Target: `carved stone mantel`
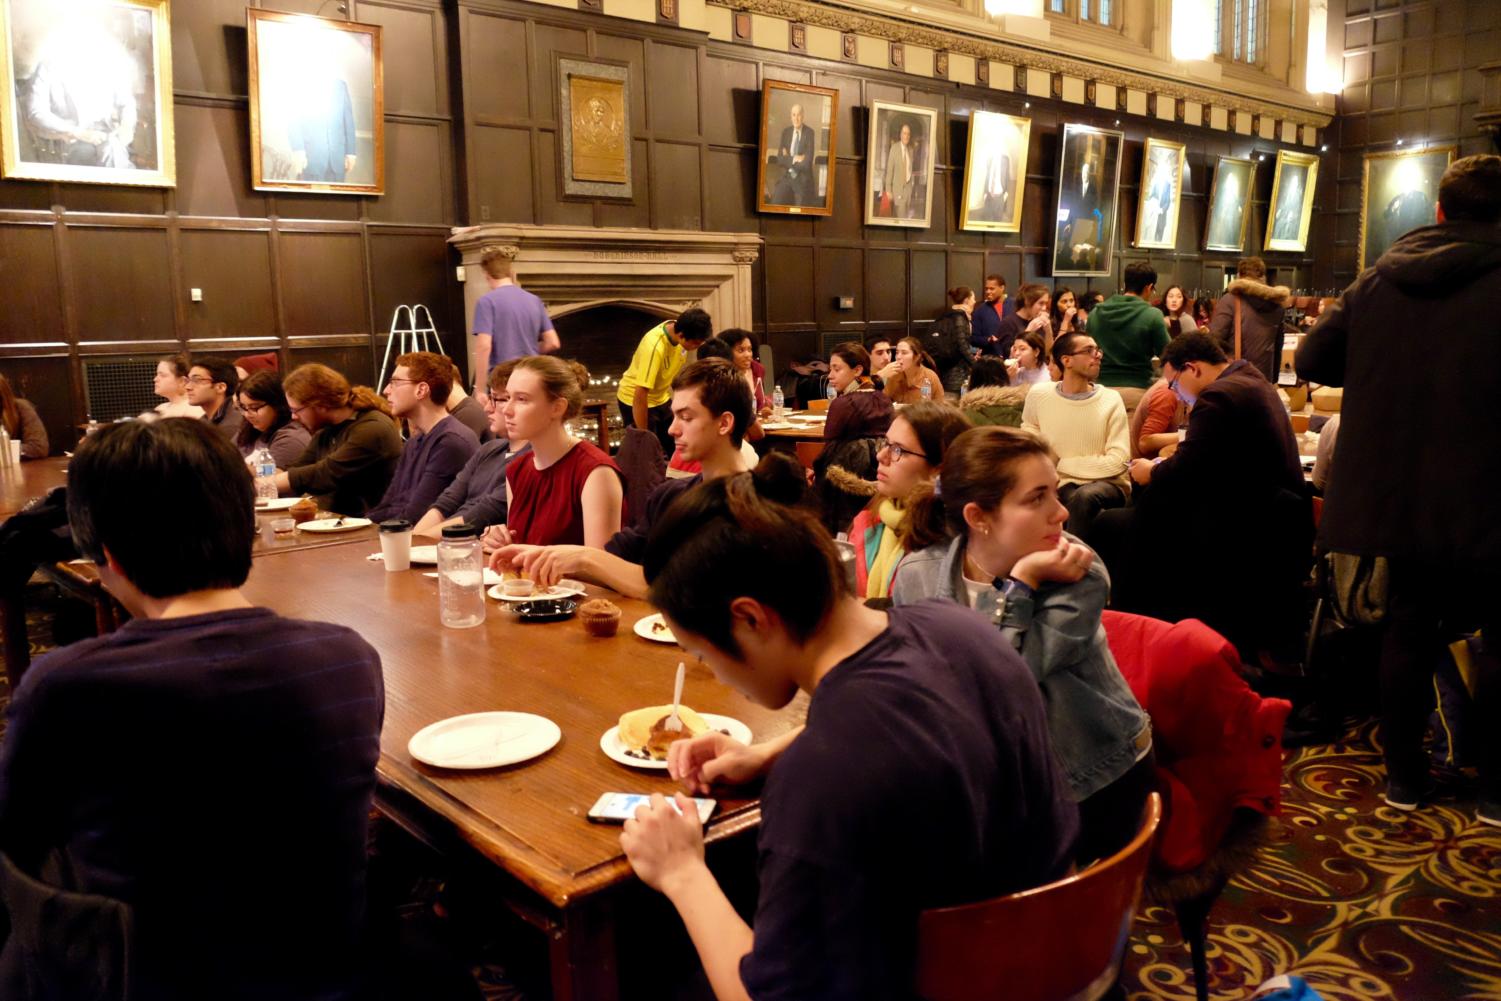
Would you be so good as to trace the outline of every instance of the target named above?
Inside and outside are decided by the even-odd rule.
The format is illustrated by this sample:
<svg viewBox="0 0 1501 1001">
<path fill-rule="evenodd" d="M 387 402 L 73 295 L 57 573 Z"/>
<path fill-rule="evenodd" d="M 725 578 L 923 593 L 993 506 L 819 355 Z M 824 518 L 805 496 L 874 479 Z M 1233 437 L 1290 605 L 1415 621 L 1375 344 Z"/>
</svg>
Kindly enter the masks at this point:
<svg viewBox="0 0 1501 1001">
<path fill-rule="evenodd" d="M 700 304 L 712 315 L 716 329 L 753 326 L 751 266 L 758 258 L 762 241 L 758 234 L 511 224 L 489 224 L 454 228 L 448 242 L 460 251 L 466 278 L 465 291 L 466 329 L 471 336 L 475 302 L 489 289 L 479 262 L 486 251 L 496 247 L 512 260 L 517 282 L 541 298 L 554 318 L 595 306 L 621 302 L 667 318 L 692 305 Z"/>
</svg>

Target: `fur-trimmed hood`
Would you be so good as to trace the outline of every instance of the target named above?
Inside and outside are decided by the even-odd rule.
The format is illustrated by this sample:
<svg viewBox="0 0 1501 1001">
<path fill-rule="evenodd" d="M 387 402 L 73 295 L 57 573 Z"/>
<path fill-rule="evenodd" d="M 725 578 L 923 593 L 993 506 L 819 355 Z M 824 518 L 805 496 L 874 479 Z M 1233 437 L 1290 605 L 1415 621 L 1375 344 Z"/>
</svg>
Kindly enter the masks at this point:
<svg viewBox="0 0 1501 1001">
<path fill-rule="evenodd" d="M 1285 286 L 1269 286 L 1257 280 L 1246 278 L 1238 278 L 1230 283 L 1226 290 L 1227 293 L 1238 293 L 1249 301 L 1246 303 L 1262 311 L 1286 308 L 1291 298 L 1291 290 Z"/>
<path fill-rule="evenodd" d="M 1019 406 L 1023 404 L 1032 384 L 1013 386 L 986 386 L 971 390 L 963 395 L 958 404 L 961 410 L 978 409 L 990 406 Z"/>
</svg>

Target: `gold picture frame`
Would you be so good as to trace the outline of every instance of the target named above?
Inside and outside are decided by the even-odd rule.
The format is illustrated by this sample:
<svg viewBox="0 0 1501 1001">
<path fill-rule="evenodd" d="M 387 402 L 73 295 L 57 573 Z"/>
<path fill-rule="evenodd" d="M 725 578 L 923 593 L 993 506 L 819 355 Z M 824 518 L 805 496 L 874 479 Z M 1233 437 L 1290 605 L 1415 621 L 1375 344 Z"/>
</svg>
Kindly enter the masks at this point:
<svg viewBox="0 0 1501 1001">
<path fill-rule="evenodd" d="M 1458 153 L 1457 147 L 1452 145 L 1366 154 L 1364 158 L 1359 226 L 1359 271 L 1371 266 L 1397 238 L 1414 228 L 1435 222 L 1439 181 Z M 1373 199 L 1384 204 L 1379 214 L 1373 211 Z"/>
<path fill-rule="evenodd" d="M 1011 233 L 1019 232 L 1025 190 L 1030 139 L 1031 119 L 994 112 L 976 110 L 971 113 L 968 134 L 964 183 L 960 203 L 960 229 L 968 231 Z"/>
<path fill-rule="evenodd" d="M 93 0 L 86 7 L 63 0 L 0 0 L 0 86 L 4 92 L 0 113 L 0 173 L 10 179 L 154 187 L 175 187 L 170 0 Z M 79 120 L 81 106 L 100 112 L 89 121 Z"/>
<path fill-rule="evenodd" d="M 1186 145 L 1150 137 L 1145 139 L 1134 244 L 1137 248 L 1175 249 L 1181 208 L 1183 175 L 1186 164 Z"/>
<path fill-rule="evenodd" d="M 1065 123 L 1061 131 L 1051 258 L 1051 275 L 1056 276 L 1101 276 L 1113 274 L 1114 256 L 1119 220 L 1119 183 L 1124 142 L 1124 132 L 1075 123 Z"/>
<path fill-rule="evenodd" d="M 870 123 L 867 162 L 867 183 L 863 222 L 868 225 L 926 229 L 931 225 L 938 119 L 937 110 L 925 107 L 875 101 L 870 104 Z"/>
<path fill-rule="evenodd" d="M 1278 150 L 1264 241 L 1264 251 L 1302 252 L 1306 251 L 1319 162 L 1317 155 Z"/>
<path fill-rule="evenodd" d="M 626 64 L 557 55 L 559 126 L 558 148 L 560 189 L 565 197 L 632 199 L 633 183 L 630 70 Z"/>
<path fill-rule="evenodd" d="M 1244 253 L 1258 161 L 1251 158 L 1222 156 L 1218 156 L 1209 199 L 1205 230 L 1204 250 Z"/>
<path fill-rule="evenodd" d="M 365 195 L 384 194 L 384 122 L 381 26 L 251 8 L 247 9 L 252 180 L 255 190 L 316 192 L 330 194 Z"/>
<path fill-rule="evenodd" d="M 758 212 L 816 216 L 832 216 L 837 152 L 838 90 L 769 80 L 763 83 L 757 180 L 757 208 Z"/>
</svg>

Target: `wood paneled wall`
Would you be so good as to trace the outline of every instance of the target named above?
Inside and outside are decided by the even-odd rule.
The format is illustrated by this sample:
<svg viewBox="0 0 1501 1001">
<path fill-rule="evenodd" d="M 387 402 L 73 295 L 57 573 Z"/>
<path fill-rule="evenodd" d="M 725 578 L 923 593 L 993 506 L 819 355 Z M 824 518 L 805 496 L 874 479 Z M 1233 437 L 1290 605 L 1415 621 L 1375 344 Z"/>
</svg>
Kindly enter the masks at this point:
<svg viewBox="0 0 1501 1001">
<path fill-rule="evenodd" d="M 70 447 L 70 426 L 85 417 L 81 362 L 92 355 L 159 355 L 178 350 L 231 355 L 278 348 L 286 366 L 317 360 L 336 365 L 359 381 L 371 381 L 394 306 L 422 301 L 431 308 L 444 340 L 457 348 L 464 329 L 445 238 L 456 217 L 455 144 L 447 22 L 440 0 L 364 0 L 348 3 L 350 19 L 383 25 L 386 98 L 387 193 L 380 198 L 261 193 L 251 189 L 244 1 L 196 0 L 173 5 L 173 69 L 178 185 L 172 190 L 0 181 L 0 367 L 43 414 L 56 447 Z M 320 5 L 304 0 L 262 6 L 311 13 Z M 202 302 L 189 301 L 193 288 L 202 289 Z"/>
<path fill-rule="evenodd" d="M 1474 117 L 1483 93 L 1479 66 L 1501 59 L 1501 4 L 1493 0 L 1410 0 L 1399 5 L 1391 0 L 1346 0 L 1343 24 L 1331 22 L 1330 31 L 1343 31 L 1344 63 L 1339 113 L 1328 134 L 1333 161 L 1321 193 L 1334 210 L 1319 236 L 1316 277 L 1318 284 L 1341 289 L 1356 277 L 1364 154 L 1382 152 L 1419 145 L 1458 145 L 1458 156 L 1496 152 L 1492 137 L 1482 133 Z"/>
</svg>

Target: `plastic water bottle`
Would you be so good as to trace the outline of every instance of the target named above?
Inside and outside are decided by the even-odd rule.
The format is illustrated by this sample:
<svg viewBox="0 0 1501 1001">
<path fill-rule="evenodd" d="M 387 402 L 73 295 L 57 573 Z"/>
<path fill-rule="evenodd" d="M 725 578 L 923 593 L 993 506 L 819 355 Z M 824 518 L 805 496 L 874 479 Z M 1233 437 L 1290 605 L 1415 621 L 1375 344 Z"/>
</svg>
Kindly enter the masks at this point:
<svg viewBox="0 0 1501 1001">
<path fill-rule="evenodd" d="M 924 382 L 920 389 L 922 400 L 925 402 L 931 401 L 932 397 L 932 390 L 930 382 Z"/>
<path fill-rule="evenodd" d="M 261 444 L 251 455 L 250 462 L 255 480 L 257 500 L 273 500 L 277 498 L 278 492 L 273 479 L 276 471 L 274 458 L 266 446 Z"/>
<path fill-rule="evenodd" d="M 773 416 L 780 417 L 783 412 L 785 400 L 784 393 L 779 385 L 773 389 Z"/>
<path fill-rule="evenodd" d="M 440 620 L 445 627 L 466 628 L 478 625 L 485 620 L 482 554 L 478 526 L 458 524 L 444 528 L 437 552 L 439 580 Z"/>
<path fill-rule="evenodd" d="M 828 399 L 831 403 L 838 397 L 839 392 L 831 382 L 827 387 L 826 394 Z"/>
<path fill-rule="evenodd" d="M 13 465 L 13 461 L 11 445 L 11 437 L 7 429 L 2 425 L 0 425 L 0 467 L 9 467 Z"/>
</svg>

